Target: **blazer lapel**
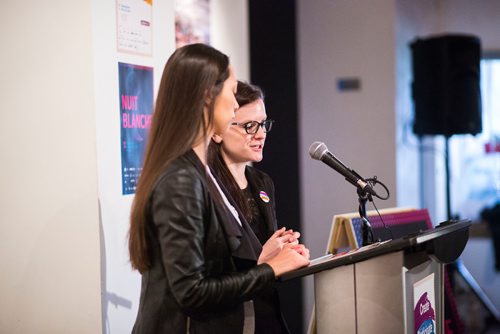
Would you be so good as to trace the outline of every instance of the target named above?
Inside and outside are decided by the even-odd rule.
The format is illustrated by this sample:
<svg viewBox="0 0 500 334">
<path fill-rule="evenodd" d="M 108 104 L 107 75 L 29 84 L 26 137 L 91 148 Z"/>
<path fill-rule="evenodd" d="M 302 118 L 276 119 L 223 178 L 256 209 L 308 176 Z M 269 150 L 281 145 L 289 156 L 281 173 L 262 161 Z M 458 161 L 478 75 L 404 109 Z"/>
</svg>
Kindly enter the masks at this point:
<svg viewBox="0 0 500 334">
<path fill-rule="evenodd" d="M 268 232 L 268 237 L 272 235 L 277 228 L 277 221 L 275 213 L 274 204 L 275 203 L 271 186 L 266 184 L 263 179 L 258 176 L 251 167 L 247 167 L 246 172 L 246 176 L 250 186 L 255 201 L 261 213 L 267 228 Z"/>
<path fill-rule="evenodd" d="M 222 197 L 211 179 L 207 181 L 212 183 L 214 187 L 209 187 L 214 198 L 214 202 L 218 217 L 226 235 L 232 256 L 243 259 L 257 262 L 259 256 L 262 251 L 262 246 L 249 225 L 224 186 L 212 172 L 212 174 L 217 181 L 217 183 L 225 195 L 229 202 L 236 210 L 241 223 L 240 225 L 223 201 Z"/>
</svg>

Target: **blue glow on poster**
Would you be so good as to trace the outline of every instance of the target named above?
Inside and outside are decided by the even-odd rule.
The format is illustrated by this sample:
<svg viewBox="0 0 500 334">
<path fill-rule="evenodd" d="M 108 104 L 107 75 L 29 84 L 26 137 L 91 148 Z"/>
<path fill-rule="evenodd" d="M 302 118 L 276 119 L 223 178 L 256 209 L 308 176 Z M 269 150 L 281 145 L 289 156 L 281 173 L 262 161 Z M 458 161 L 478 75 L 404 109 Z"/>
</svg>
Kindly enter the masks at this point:
<svg viewBox="0 0 500 334">
<path fill-rule="evenodd" d="M 137 181 L 142 170 L 142 164 L 153 111 L 153 68 L 142 66 L 123 63 L 118 63 L 119 67 L 119 96 L 121 128 L 121 150 L 122 172 L 122 195 L 134 194 L 136 189 Z"/>
</svg>

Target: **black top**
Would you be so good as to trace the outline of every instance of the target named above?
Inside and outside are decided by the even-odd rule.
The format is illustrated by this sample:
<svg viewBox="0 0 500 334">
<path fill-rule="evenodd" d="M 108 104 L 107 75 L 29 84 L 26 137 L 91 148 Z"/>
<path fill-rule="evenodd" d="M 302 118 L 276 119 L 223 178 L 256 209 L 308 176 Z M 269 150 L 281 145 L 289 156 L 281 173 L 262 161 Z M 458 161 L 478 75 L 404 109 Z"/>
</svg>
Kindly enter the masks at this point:
<svg viewBox="0 0 500 334">
<path fill-rule="evenodd" d="M 250 166 L 246 166 L 245 175 L 248 181 L 248 187 L 243 191 L 250 205 L 252 212 L 252 221 L 248 223 L 222 182 L 218 178 L 218 182 L 229 201 L 238 211 L 240 219 L 244 225 L 248 225 L 252 235 L 260 244 L 264 244 L 277 229 L 277 223 L 274 196 L 275 194 L 273 181 L 267 174 Z M 252 299 L 254 303 L 255 321 L 255 333 L 290 333 L 281 313 L 279 298 L 276 288 L 270 287 L 257 295 Z M 233 253 L 234 262 L 238 270 L 242 271 L 255 265 L 247 260 L 242 259 L 242 257 L 236 258 Z M 217 174 L 213 175 L 217 178 Z"/>
<path fill-rule="evenodd" d="M 244 229 L 231 228 L 230 224 L 239 227 L 221 201 L 217 199 L 217 190 L 212 190 L 203 165 L 194 152 L 190 151 L 171 162 L 154 186 L 149 201 L 147 212 L 146 232 L 151 258 L 151 268 L 142 274 L 142 286 L 138 314 L 132 333 L 186 333 L 189 327 L 191 333 L 243 333 L 244 309 L 243 302 L 254 298 L 271 290 L 275 282 L 274 272 L 268 264 L 255 265 L 254 250 L 251 243 L 246 239 Z M 246 270 L 241 270 L 236 262 L 253 262 Z M 248 229 L 258 243 L 250 227 Z"/>
<path fill-rule="evenodd" d="M 262 245 L 268 240 L 270 236 L 267 226 L 259 209 L 255 200 L 254 195 L 249 186 L 243 190 L 243 191 L 248 203 L 252 213 L 252 219 L 248 222 L 253 231 L 258 239 Z"/>
<path fill-rule="evenodd" d="M 269 175 L 253 167 L 247 166 L 245 172 L 248 182 L 248 187 L 243 190 L 252 211 L 252 221 L 248 222 L 260 242 L 264 244 L 277 229 L 277 221 L 275 207 L 275 194 L 274 185 Z M 278 291 L 274 288 L 269 290 L 265 293 L 254 299 L 254 306 L 256 318 L 256 329 L 255 333 L 289 333 L 289 330 L 283 317 L 281 312 Z"/>
</svg>

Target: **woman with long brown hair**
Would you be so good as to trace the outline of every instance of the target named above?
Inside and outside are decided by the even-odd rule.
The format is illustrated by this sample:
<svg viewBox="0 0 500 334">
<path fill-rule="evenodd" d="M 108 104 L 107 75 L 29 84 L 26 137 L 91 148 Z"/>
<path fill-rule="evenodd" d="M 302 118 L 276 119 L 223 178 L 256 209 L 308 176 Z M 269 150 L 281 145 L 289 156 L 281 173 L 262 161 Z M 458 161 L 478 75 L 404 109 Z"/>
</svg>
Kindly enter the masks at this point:
<svg viewBox="0 0 500 334">
<path fill-rule="evenodd" d="M 247 333 L 255 330 L 252 299 L 273 287 L 276 276 L 309 264 L 309 252 L 304 246 L 291 244 L 284 247 L 273 257 L 261 258 L 262 246 L 244 219 L 240 218 L 230 199 L 223 192 L 207 166 L 207 148 L 213 134 L 222 135 L 228 128 L 238 107 L 235 97 L 237 82 L 227 56 L 211 47 L 201 44 L 193 44 L 180 48 L 169 58 L 162 76 L 142 171 L 132 209 L 129 237 L 130 264 L 142 274 L 141 298 L 133 333 Z"/>
</svg>

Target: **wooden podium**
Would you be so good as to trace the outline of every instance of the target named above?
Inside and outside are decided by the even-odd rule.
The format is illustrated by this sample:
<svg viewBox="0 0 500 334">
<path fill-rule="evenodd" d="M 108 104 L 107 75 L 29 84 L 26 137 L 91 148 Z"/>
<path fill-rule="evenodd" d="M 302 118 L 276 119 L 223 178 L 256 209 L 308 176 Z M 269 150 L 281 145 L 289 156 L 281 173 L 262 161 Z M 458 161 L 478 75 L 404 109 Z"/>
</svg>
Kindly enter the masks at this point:
<svg viewBox="0 0 500 334">
<path fill-rule="evenodd" d="M 444 264 L 455 261 L 461 254 L 467 242 L 470 220 L 441 223 L 435 228 L 337 254 L 330 254 L 312 261 L 308 267 L 284 275 L 281 279 L 286 280 L 308 275 L 314 275 L 315 301 L 314 331 L 319 334 L 328 333 L 356 334 L 381 333 L 387 334 L 418 333 L 444 333 Z"/>
</svg>

